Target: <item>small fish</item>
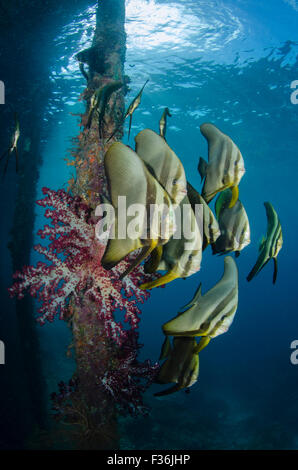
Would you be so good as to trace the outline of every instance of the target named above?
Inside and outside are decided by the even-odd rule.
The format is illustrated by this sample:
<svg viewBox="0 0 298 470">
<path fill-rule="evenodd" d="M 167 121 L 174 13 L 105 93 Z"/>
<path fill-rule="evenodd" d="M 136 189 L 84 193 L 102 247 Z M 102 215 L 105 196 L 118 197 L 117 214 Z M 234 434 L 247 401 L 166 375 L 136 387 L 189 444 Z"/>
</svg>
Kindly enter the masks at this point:
<svg viewBox="0 0 298 470">
<path fill-rule="evenodd" d="M 20 135 L 20 126 L 18 118 L 17 113 L 14 113 L 15 128 L 12 136 L 11 143 L 10 147 L 1 155 L 0 160 L 1 161 L 6 157 L 7 157 L 4 169 L 3 176 L 4 177 L 7 171 L 10 156 L 13 152 L 15 153 L 16 161 L 16 173 L 18 173 L 18 166 L 19 162 L 18 151 L 18 142 Z"/>
<path fill-rule="evenodd" d="M 148 78 L 138 94 L 130 104 L 127 109 L 124 116 L 123 121 L 116 128 L 112 134 L 109 138 L 107 142 L 109 142 L 120 128 L 123 124 L 125 120 L 129 115 L 130 117 L 129 126 L 128 141 L 130 137 L 131 126 L 132 122 L 132 116 L 134 112 L 138 107 L 140 105 L 143 91 L 146 85 L 149 81 L 149 79 Z"/>
<path fill-rule="evenodd" d="M 110 199 L 115 211 L 115 238 L 110 238 L 102 260 L 102 266 L 107 270 L 111 269 L 130 253 L 141 248 L 141 252 L 129 268 L 121 275 L 121 279 L 129 273 L 159 245 L 166 243 L 172 235 L 175 229 L 174 212 L 170 198 L 154 177 L 150 173 L 143 162 L 133 150 L 119 142 L 112 144 L 105 155 L 104 163 L 109 186 Z M 134 222 L 137 216 L 125 214 L 126 227 L 120 227 L 118 210 L 122 211 L 118 206 L 118 196 L 126 196 L 126 211 L 134 204 L 138 204 L 145 210 L 138 219 L 138 223 Z M 164 212 L 160 211 L 154 212 L 153 217 L 156 217 L 157 223 L 152 227 L 150 216 L 150 204 L 158 208 L 163 204 L 168 209 Z M 132 238 L 128 233 L 131 226 L 139 228 Z M 125 230 L 124 237 L 118 236 L 118 229 Z"/>
<path fill-rule="evenodd" d="M 125 114 L 124 119 L 125 120 L 129 115 L 130 117 L 129 128 L 128 139 L 129 141 L 131 128 L 132 120 L 132 116 L 134 112 L 138 107 L 140 105 L 143 91 L 146 85 L 149 81 L 149 79 L 148 78 L 138 94 L 131 103 L 128 108 Z"/>
<path fill-rule="evenodd" d="M 232 208 L 229 207 L 232 197 L 232 193 L 231 189 L 227 189 L 218 196 L 215 206 L 216 215 L 218 220 L 221 235 L 212 246 L 213 254 L 235 252 L 236 256 L 239 256 L 241 250 L 243 250 L 250 242 L 250 227 L 248 217 L 243 205 L 239 199 Z"/>
<path fill-rule="evenodd" d="M 159 135 L 163 138 L 165 139 L 167 126 L 167 117 L 172 117 L 168 107 L 167 106 L 164 110 L 164 111 L 159 122 Z"/>
<path fill-rule="evenodd" d="M 188 277 L 199 271 L 200 269 L 202 257 L 202 239 L 200 231 L 193 211 L 186 196 L 180 205 L 181 217 L 181 235 L 180 231 L 176 238 L 176 231 L 173 236 L 163 247 L 161 260 L 156 270 L 167 270 L 167 273 L 156 280 L 145 283 L 140 286 L 141 289 L 150 289 L 170 282 L 175 279 Z M 192 239 L 187 239 L 184 234 L 184 228 L 188 226 L 192 234 Z M 151 265 L 145 265 L 145 272 L 153 272 L 150 269 Z M 187 205 L 183 211 L 183 205 Z"/>
<path fill-rule="evenodd" d="M 202 249 L 205 250 L 209 244 L 213 245 L 220 235 L 220 231 L 218 223 L 212 211 L 202 196 L 194 189 L 192 185 L 188 181 L 187 186 L 188 198 L 193 209 L 195 212 L 195 204 L 203 204 L 203 245 Z"/>
<path fill-rule="evenodd" d="M 197 381 L 199 373 L 199 359 L 198 350 L 199 348 L 195 338 L 189 338 L 185 337 L 179 338 L 173 338 L 173 347 L 169 346 L 170 351 L 169 352 L 168 357 L 161 367 L 157 377 L 156 382 L 160 384 L 175 383 L 175 385 L 163 391 L 153 394 L 156 396 L 164 396 L 192 386 Z"/>
<path fill-rule="evenodd" d="M 90 101 L 90 105 L 87 123 L 86 128 L 90 128 L 94 112 L 96 111 L 98 115 L 98 119 L 100 131 L 101 135 L 101 126 L 104 119 L 107 104 L 112 94 L 113 93 L 118 90 L 123 86 L 123 82 L 117 81 L 115 82 L 111 82 L 96 90 L 92 96 Z"/>
<path fill-rule="evenodd" d="M 264 205 L 266 210 L 267 220 L 267 235 L 262 240 L 260 244 L 259 251 L 259 255 L 257 261 L 255 265 L 247 277 L 247 281 L 251 281 L 263 268 L 272 258 L 274 262 L 273 284 L 275 284 L 277 277 L 277 256 L 282 247 L 283 241 L 282 231 L 280 222 L 277 214 L 275 210 L 270 202 L 265 202 Z"/>
<path fill-rule="evenodd" d="M 190 303 L 184 307 L 185 311 L 163 325 L 162 329 L 165 335 L 178 336 L 185 336 L 189 337 L 202 336 L 206 337 L 205 341 L 208 343 L 210 339 L 226 332 L 233 321 L 238 305 L 238 270 L 235 262 L 231 256 L 227 256 L 224 260 L 224 274 L 218 283 L 202 296 L 200 285 L 194 297 Z"/>
<path fill-rule="evenodd" d="M 230 205 L 231 208 L 238 199 L 238 185 L 245 171 L 243 158 L 240 151 L 233 141 L 228 136 L 223 133 L 215 126 L 209 123 L 203 123 L 200 128 L 202 135 L 208 140 L 208 163 L 201 157 L 199 162 L 198 169 L 202 179 L 205 179 L 202 192 L 203 197 L 208 204 L 217 193 L 231 187 L 232 189 L 232 199 Z"/>
<path fill-rule="evenodd" d="M 174 152 L 168 145 L 163 138 L 153 131 L 149 129 L 145 129 L 138 133 L 138 134 L 135 138 L 135 151 L 144 162 L 153 175 L 167 192 L 174 203 L 179 204 L 186 195 L 187 193 L 187 183 L 184 168 L 180 160 Z"/>
</svg>

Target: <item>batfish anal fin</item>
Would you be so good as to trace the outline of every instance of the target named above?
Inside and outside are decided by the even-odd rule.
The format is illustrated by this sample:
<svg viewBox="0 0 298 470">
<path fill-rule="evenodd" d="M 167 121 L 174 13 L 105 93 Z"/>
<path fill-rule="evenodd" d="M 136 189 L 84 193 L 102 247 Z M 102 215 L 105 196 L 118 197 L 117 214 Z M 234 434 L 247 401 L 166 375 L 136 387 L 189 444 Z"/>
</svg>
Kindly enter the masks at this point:
<svg viewBox="0 0 298 470">
<path fill-rule="evenodd" d="M 274 263 L 274 267 L 273 280 L 273 284 L 277 283 L 276 282 L 278 270 L 277 258 L 275 256 L 273 259 Z"/>
<path fill-rule="evenodd" d="M 197 354 L 203 350 L 209 343 L 211 339 L 211 337 L 209 336 L 204 336 L 206 337 L 202 337 L 199 343 L 195 349 L 195 353 Z"/>
<path fill-rule="evenodd" d="M 16 164 L 16 173 L 18 173 L 19 165 L 19 160 L 18 151 L 17 147 L 15 147 L 14 151 L 15 149 Z"/>
<path fill-rule="evenodd" d="M 127 269 L 120 275 L 119 279 L 121 280 L 135 269 L 144 259 L 148 257 L 151 252 L 155 249 L 157 243 L 154 239 L 150 246 L 145 246 L 137 257 Z"/>
<path fill-rule="evenodd" d="M 159 359 L 160 361 L 168 358 L 170 354 L 172 349 L 170 340 L 168 336 L 167 335 L 164 341 L 161 349 L 161 353 Z"/>
<path fill-rule="evenodd" d="M 208 164 L 207 163 L 202 157 L 200 157 L 198 166 L 198 170 L 201 177 L 201 182 L 202 182 L 206 175 L 207 171 Z"/>
<path fill-rule="evenodd" d="M 198 301 L 202 296 L 201 289 L 202 291 L 202 283 L 200 283 L 198 288 L 197 289 L 193 298 L 190 302 L 183 307 L 180 308 L 180 311 L 185 310 L 197 303 Z"/>
<path fill-rule="evenodd" d="M 124 240 L 110 239 L 102 259 L 101 263 L 105 270 L 110 270 L 115 266 L 121 261 L 130 253 L 142 247 L 142 246 L 139 240 L 135 240 L 125 239 Z"/>
<path fill-rule="evenodd" d="M 259 251 L 263 251 L 262 250 L 266 241 L 266 237 L 264 236 L 262 236 L 262 237 L 259 244 Z"/>
<path fill-rule="evenodd" d="M 260 253 L 256 263 L 250 272 L 247 277 L 247 281 L 250 282 L 253 278 L 255 276 L 261 271 L 268 262 L 270 258 L 267 258 L 264 262 L 264 258 L 262 253 Z"/>
</svg>

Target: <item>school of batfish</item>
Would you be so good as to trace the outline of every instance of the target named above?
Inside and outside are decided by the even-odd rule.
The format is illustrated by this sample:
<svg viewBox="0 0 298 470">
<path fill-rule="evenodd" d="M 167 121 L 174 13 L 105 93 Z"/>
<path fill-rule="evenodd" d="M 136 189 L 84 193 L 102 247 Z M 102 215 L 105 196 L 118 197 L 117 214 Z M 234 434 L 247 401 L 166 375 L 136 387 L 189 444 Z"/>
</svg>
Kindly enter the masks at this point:
<svg viewBox="0 0 298 470">
<path fill-rule="evenodd" d="M 188 182 L 182 162 L 166 142 L 167 117 L 171 117 L 169 109 L 165 108 L 159 123 L 159 135 L 150 129 L 144 129 L 135 136 L 135 151 L 120 142 L 113 142 L 105 154 L 104 162 L 109 191 L 108 199 L 115 212 L 115 228 L 119 225 L 118 196 L 126 196 L 127 205 L 141 204 L 148 210 L 151 204 L 167 206 L 166 216 L 157 212 L 157 223 L 154 231 L 148 231 L 148 215 L 144 216 L 140 223 L 139 237 L 113 238 L 108 241 L 102 262 L 104 269 L 111 269 L 132 252 L 140 251 L 130 266 L 121 276 L 122 279 L 145 259 L 145 273 L 167 272 L 154 280 L 141 285 L 141 289 L 149 289 L 166 284 L 178 278 L 184 279 L 200 270 L 203 251 L 210 245 L 214 254 L 226 254 L 234 252 L 236 259 L 250 242 L 250 227 L 247 214 L 239 196 L 239 184 L 245 173 L 244 160 L 239 149 L 232 139 L 211 123 L 201 124 L 200 129 L 208 144 L 208 163 L 201 157 L 197 166 L 203 185 L 201 194 Z M 199 352 L 215 337 L 227 331 L 232 323 L 238 306 L 238 270 L 235 260 L 227 255 L 224 259 L 224 272 L 222 278 L 203 296 L 200 284 L 192 300 L 172 319 L 162 326 L 165 338 L 159 359 L 164 361 L 157 376 L 157 383 L 175 385 L 154 395 L 161 396 L 192 386 L 199 377 Z M 259 254 L 256 263 L 247 277 L 248 282 L 260 272 L 271 258 L 274 262 L 273 284 L 277 277 L 277 256 L 283 244 L 281 225 L 277 214 L 270 202 L 265 202 L 267 221 L 267 233 L 260 243 Z M 189 204 L 192 209 L 181 216 L 180 226 L 189 226 L 193 237 L 185 239 L 183 232 L 176 237 L 175 208 Z M 146 82 L 137 96 L 129 106 L 123 120 L 130 115 L 129 135 L 133 113 L 139 105 Z M 195 214 L 195 207 L 202 204 L 202 234 L 199 228 Z M 94 101 L 96 107 L 105 96 L 119 87 L 117 82 L 114 88 L 105 90 Z M 208 204 L 217 196 L 214 215 Z M 126 217 L 127 226 L 133 221 L 133 215 Z M 167 226 L 166 236 L 160 230 L 162 224 Z M 119 130 L 119 125 L 109 139 Z M 144 230 L 148 237 L 143 237 Z M 199 343 L 195 337 L 200 337 Z"/>
</svg>

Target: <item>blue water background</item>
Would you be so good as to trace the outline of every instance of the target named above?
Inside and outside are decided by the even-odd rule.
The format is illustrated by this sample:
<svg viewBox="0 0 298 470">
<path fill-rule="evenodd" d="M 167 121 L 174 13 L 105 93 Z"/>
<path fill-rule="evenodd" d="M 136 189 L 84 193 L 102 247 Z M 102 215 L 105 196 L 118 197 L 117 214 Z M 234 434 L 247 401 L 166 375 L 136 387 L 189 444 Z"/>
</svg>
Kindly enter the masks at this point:
<svg viewBox="0 0 298 470">
<path fill-rule="evenodd" d="M 157 130 L 163 107 L 168 106 L 173 114 L 168 123 L 167 140 L 184 164 L 189 181 L 199 190 L 201 183 L 197 168 L 199 156 L 207 157 L 207 145 L 198 128 L 204 122 L 212 122 L 233 139 L 241 150 L 245 161 L 246 173 L 240 185 L 240 197 L 247 211 L 251 225 L 252 241 L 237 261 L 239 269 L 239 307 L 229 332 L 213 340 L 200 356 L 200 377 L 188 396 L 183 392 L 163 398 L 153 398 L 152 393 L 162 387 L 155 385 L 146 393 L 146 401 L 153 409 L 147 418 L 122 420 L 122 448 L 162 448 L 175 449 L 224 448 L 298 448 L 298 432 L 296 425 L 298 414 L 297 391 L 298 367 L 290 363 L 290 343 L 298 338 L 297 303 L 297 142 L 298 106 L 290 102 L 290 83 L 297 79 L 298 5 L 294 0 L 262 2 L 254 0 L 220 1 L 127 1 L 127 24 L 128 42 L 126 72 L 131 78 L 131 91 L 127 97 L 128 104 L 146 80 L 151 79 L 144 92 L 141 107 L 134 113 L 132 135 L 147 127 Z M 71 146 L 70 139 L 78 133 L 78 119 L 71 114 L 83 111 L 77 97 L 85 87 L 73 55 L 91 42 L 94 25 L 94 8 L 90 8 L 63 29 L 55 44 L 57 56 L 53 61 L 51 78 L 54 86 L 44 117 L 48 130 L 43 152 L 44 161 L 39 182 L 39 196 L 44 185 L 56 189 L 63 186 L 72 173 L 63 160 Z M 163 289 L 153 289 L 150 300 L 143 306 L 141 326 L 142 358 L 158 359 L 162 341 L 161 324 L 176 315 L 179 308 L 189 301 L 200 281 L 205 293 L 222 276 L 223 257 L 212 257 L 209 249 L 204 253 L 201 272 L 186 280 L 177 280 Z M 74 363 L 65 357 L 65 350 L 70 338 L 66 326 L 58 320 L 53 324 L 39 328 L 45 373 L 50 392 L 56 388 L 57 381 L 70 377 Z M 271 202 L 279 214 L 283 230 L 284 246 L 278 258 L 279 269 L 277 283 L 272 285 L 273 263 L 268 265 L 249 285 L 245 279 L 256 259 L 259 240 L 266 230 L 266 219 L 263 201 Z M 37 208 L 36 230 L 46 222 Z M 38 259 L 33 252 L 32 263 Z"/>
</svg>

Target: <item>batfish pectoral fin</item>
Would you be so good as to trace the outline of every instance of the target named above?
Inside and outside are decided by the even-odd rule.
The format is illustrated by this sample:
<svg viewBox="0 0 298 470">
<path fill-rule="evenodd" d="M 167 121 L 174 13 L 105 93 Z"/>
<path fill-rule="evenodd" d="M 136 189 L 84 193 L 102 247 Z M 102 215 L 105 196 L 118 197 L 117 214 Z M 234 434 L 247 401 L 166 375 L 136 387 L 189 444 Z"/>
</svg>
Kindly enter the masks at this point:
<svg viewBox="0 0 298 470">
<path fill-rule="evenodd" d="M 155 393 L 154 396 L 158 397 L 168 395 L 176 392 L 184 388 L 181 384 L 178 383 L 171 387 L 163 391 Z"/>
<path fill-rule="evenodd" d="M 152 241 L 151 245 L 147 246 L 145 246 L 137 257 L 127 269 L 120 275 L 119 279 L 121 280 L 136 268 L 144 259 L 148 257 L 150 253 L 154 250 L 157 244 L 157 241 L 153 240 Z"/>
<path fill-rule="evenodd" d="M 132 240 L 128 238 L 126 239 L 110 239 L 102 259 L 101 263 L 105 270 L 110 270 L 115 266 L 121 261 L 130 253 L 142 247 L 140 240 Z"/>
<path fill-rule="evenodd" d="M 206 175 L 207 171 L 208 164 L 207 163 L 202 157 L 200 157 L 198 166 L 198 170 L 201 177 L 201 181 L 203 180 Z"/>
<path fill-rule="evenodd" d="M 197 354 L 203 350 L 209 343 L 211 339 L 211 337 L 209 336 L 204 336 L 206 337 L 202 337 L 199 343 L 195 349 L 195 353 Z"/>
<path fill-rule="evenodd" d="M 277 258 L 275 256 L 273 259 L 274 263 L 274 267 L 273 280 L 273 284 L 277 283 L 276 282 L 278 270 Z"/>
<path fill-rule="evenodd" d="M 163 249 L 161 245 L 159 245 L 152 251 L 150 260 L 145 264 L 145 269 L 144 267 L 145 272 L 151 274 L 155 272 L 157 270 L 161 260 Z"/>
<path fill-rule="evenodd" d="M 232 196 L 229 206 L 229 208 L 235 207 L 234 206 L 237 201 L 239 197 L 239 189 L 237 185 L 231 188 L 232 192 Z"/>
<path fill-rule="evenodd" d="M 193 298 L 190 302 L 183 307 L 180 308 L 180 311 L 185 310 L 192 306 L 199 301 L 199 300 L 202 296 L 201 289 L 202 291 L 202 283 L 200 283 L 198 288 L 197 289 Z"/>
<path fill-rule="evenodd" d="M 168 273 L 153 281 L 148 282 L 141 285 L 139 287 L 144 290 L 149 289 L 163 285 L 168 283 L 179 277 L 176 273 L 174 273 L 171 271 L 168 272 Z"/>
</svg>

